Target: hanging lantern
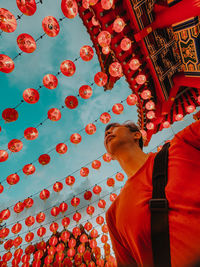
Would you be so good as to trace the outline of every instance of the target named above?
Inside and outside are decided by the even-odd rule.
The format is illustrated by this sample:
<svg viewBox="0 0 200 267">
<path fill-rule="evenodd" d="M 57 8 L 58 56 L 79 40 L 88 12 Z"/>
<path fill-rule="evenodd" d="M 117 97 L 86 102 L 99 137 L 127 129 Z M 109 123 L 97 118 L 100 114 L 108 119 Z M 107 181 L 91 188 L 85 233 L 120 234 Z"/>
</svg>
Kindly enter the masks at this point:
<svg viewBox="0 0 200 267">
<path fill-rule="evenodd" d="M 14 254 L 14 258 L 19 259 L 21 259 L 21 257 L 23 253 L 23 249 L 21 248 L 17 248 L 19 249 L 15 250 Z"/>
<path fill-rule="evenodd" d="M 48 74 L 44 76 L 43 79 L 43 85 L 47 88 L 51 90 L 56 88 L 58 84 L 58 80 L 56 76 L 52 74 Z"/>
<path fill-rule="evenodd" d="M 102 157 L 104 161 L 109 163 L 112 159 L 110 155 L 107 153 L 105 153 Z"/>
<path fill-rule="evenodd" d="M 86 263 L 87 266 L 91 260 L 91 254 L 89 250 L 86 250 L 83 256 L 83 258 Z"/>
<path fill-rule="evenodd" d="M 16 174 L 10 174 L 6 179 L 8 184 L 10 185 L 14 185 L 18 183 L 20 179 L 19 175 L 15 173 Z"/>
<path fill-rule="evenodd" d="M 70 233 L 67 231 L 63 231 L 61 235 L 61 239 L 64 243 L 68 242 L 68 241 L 70 237 Z"/>
<path fill-rule="evenodd" d="M 154 128 L 154 123 L 150 122 L 146 124 L 146 128 L 149 130 L 153 130 Z"/>
<path fill-rule="evenodd" d="M 24 174 L 29 175 L 33 175 L 31 174 L 35 173 L 36 168 L 35 167 L 33 164 L 28 164 L 24 166 L 23 169 Z"/>
<path fill-rule="evenodd" d="M 110 45 L 111 41 L 111 34 L 107 31 L 101 31 L 98 36 L 98 42 L 101 47 L 106 47 Z"/>
<path fill-rule="evenodd" d="M 102 232 L 104 233 L 108 233 L 108 228 L 107 224 L 104 224 L 102 227 Z"/>
<path fill-rule="evenodd" d="M 113 4 L 113 0 L 101 0 L 101 5 L 103 9 L 108 10 L 112 8 Z"/>
<path fill-rule="evenodd" d="M 137 104 L 138 99 L 136 95 L 134 94 L 132 94 L 128 96 L 126 100 L 127 104 L 129 105 L 133 105 Z"/>
<path fill-rule="evenodd" d="M 55 234 L 57 231 L 59 227 L 58 223 L 54 222 L 52 223 L 51 223 L 49 228 L 52 233 Z"/>
<path fill-rule="evenodd" d="M 90 233 L 91 237 L 93 238 L 97 238 L 98 236 L 98 231 L 95 229 L 93 229 Z"/>
<path fill-rule="evenodd" d="M 65 248 L 65 245 L 63 243 L 59 243 L 56 248 L 57 253 L 63 252 Z"/>
<path fill-rule="evenodd" d="M 122 77 L 123 73 L 121 64 L 118 62 L 114 62 L 110 64 L 109 68 L 109 72 L 111 76 L 116 77 Z"/>
<path fill-rule="evenodd" d="M 102 225 L 104 222 L 104 218 L 102 216 L 98 216 L 96 219 L 97 224 Z"/>
<path fill-rule="evenodd" d="M 131 48 L 132 44 L 131 40 L 129 38 L 125 37 L 126 38 L 123 38 L 120 44 L 120 46 L 123 51 L 127 51 Z"/>
<path fill-rule="evenodd" d="M 100 87 L 105 85 L 107 83 L 108 77 L 106 73 L 102 72 L 99 72 L 95 74 L 94 79 L 95 83 L 99 86 L 100 86 Z"/>
<path fill-rule="evenodd" d="M 21 213 L 24 209 L 24 203 L 19 201 L 20 202 L 16 203 L 13 209 L 15 213 Z"/>
<path fill-rule="evenodd" d="M 17 237 L 13 240 L 13 244 L 15 248 L 16 248 L 21 245 L 21 244 L 23 240 L 19 235 L 18 237 Z"/>
<path fill-rule="evenodd" d="M 102 47 L 102 52 L 105 56 L 106 55 L 110 53 L 110 47 L 108 46 L 104 46 L 106 47 Z"/>
<path fill-rule="evenodd" d="M 41 223 L 45 221 L 46 215 L 45 217 L 45 213 L 41 212 L 36 215 L 36 219 L 37 223 Z"/>
<path fill-rule="evenodd" d="M 0 194 L 4 191 L 4 187 L 0 184 Z M 1 159 L 0 161 L 1 163 Z"/>
<path fill-rule="evenodd" d="M 150 118 L 150 120 L 155 118 L 155 112 L 153 111 L 149 111 L 149 113 L 148 111 L 146 115 L 149 120 Z"/>
<path fill-rule="evenodd" d="M 42 154 L 39 158 L 38 160 L 41 165 L 47 165 L 50 161 L 50 156 L 47 154 Z"/>
<path fill-rule="evenodd" d="M 63 74 L 64 75 L 68 77 L 69 77 L 73 76 L 76 70 L 76 66 L 75 65 L 72 61 L 68 60 L 66 60 L 62 62 L 60 66 L 60 69 Z"/>
<path fill-rule="evenodd" d="M 24 33 L 22 34 L 20 34 L 17 38 L 17 44 L 18 46 L 23 52 L 28 53 L 33 53 L 36 49 L 36 43 L 34 39 L 31 35 Z"/>
<path fill-rule="evenodd" d="M 1 211 L 0 214 L 0 220 L 7 220 L 10 216 L 10 210 L 9 209 L 5 209 Z"/>
<path fill-rule="evenodd" d="M 33 199 L 29 197 L 30 198 L 25 199 L 23 203 L 24 203 L 25 208 L 27 208 L 27 209 L 32 207 L 34 203 Z"/>
<path fill-rule="evenodd" d="M 141 95 L 142 99 L 146 100 L 151 98 L 151 91 L 146 89 L 147 90 L 142 91 Z"/>
<path fill-rule="evenodd" d="M 0 24 L 0 29 L 5 32 L 10 33 L 15 31 L 17 27 L 17 22 L 14 15 L 8 10 L 3 8 L 0 8 L 0 19 L 1 17 Z"/>
<path fill-rule="evenodd" d="M 194 105 L 190 105 L 186 107 L 186 111 L 189 113 L 193 113 L 195 110 L 195 106 Z"/>
<path fill-rule="evenodd" d="M 66 177 L 65 181 L 67 185 L 72 186 L 75 182 L 75 178 L 73 176 L 70 176 Z"/>
<path fill-rule="evenodd" d="M 70 219 L 68 217 L 64 217 L 62 220 L 62 224 L 64 228 L 67 228 L 68 227 L 70 223 Z"/>
<path fill-rule="evenodd" d="M 104 209 L 106 205 L 106 201 L 102 199 L 100 199 L 98 203 L 98 207 L 101 208 L 103 208 Z"/>
<path fill-rule="evenodd" d="M 16 0 L 17 4 L 18 7 L 21 12 L 25 15 L 30 16 L 34 15 L 35 11 L 36 13 L 37 6 L 35 0 L 27 0 L 23 1 L 19 0 Z"/>
<path fill-rule="evenodd" d="M 91 20 L 93 25 L 95 26 L 99 26 L 100 25 L 98 20 L 95 16 L 95 14 L 92 18 L 92 20 Z M 88 5 L 88 7 L 89 7 L 89 6 Z"/>
<path fill-rule="evenodd" d="M 120 173 L 117 173 L 115 177 L 117 181 L 123 181 L 124 179 L 124 175 L 123 174 L 119 172 Z"/>
<path fill-rule="evenodd" d="M 138 59 L 137 58 L 133 58 L 130 62 L 129 65 L 130 69 L 134 71 L 136 71 L 140 66 L 141 65 Z"/>
<path fill-rule="evenodd" d="M 0 54 L 0 71 L 4 73 L 10 73 L 14 70 L 15 66 L 13 60 L 9 57 L 6 55 Z"/>
<path fill-rule="evenodd" d="M 49 240 L 49 244 L 54 247 L 56 246 L 58 242 L 58 238 L 56 236 L 52 236 Z"/>
<path fill-rule="evenodd" d="M 71 201 L 71 205 L 76 208 L 80 203 L 80 199 L 76 197 L 73 197 Z"/>
<path fill-rule="evenodd" d="M 52 16 L 48 16 L 44 18 L 42 22 L 42 26 L 45 33 L 50 37 L 54 37 L 58 35 L 60 30 L 60 27 L 58 21 Z"/>
<path fill-rule="evenodd" d="M 3 150 L 0 150 L 0 162 L 3 162 L 7 160 L 8 159 L 8 155 L 7 151 Z M 2 190 L 2 185 L 1 184 L 1 188 Z M 3 192 L 4 191 L 2 191 L 2 192 Z"/>
<path fill-rule="evenodd" d="M 84 194 L 84 199 L 90 201 L 92 197 L 92 192 L 90 191 L 86 191 Z"/>
<path fill-rule="evenodd" d="M 95 248 L 97 247 L 97 241 L 94 239 L 90 240 L 89 241 L 90 248 L 94 249 Z M 94 264 L 91 265 L 91 261 L 88 266 L 92 266 L 96 267 L 96 264 L 92 265 Z"/>
<path fill-rule="evenodd" d="M 113 30 L 118 33 L 122 32 L 126 24 L 125 23 L 123 19 L 122 18 L 119 18 L 115 19 L 115 20 L 113 24 Z"/>
<path fill-rule="evenodd" d="M 156 109 L 155 108 L 155 103 L 154 102 L 150 100 L 151 101 L 149 101 L 145 104 L 145 108 L 148 110 Z"/>
<path fill-rule="evenodd" d="M 59 208 L 55 206 L 55 208 L 54 206 L 51 210 L 51 215 L 55 217 L 59 215 L 60 211 L 60 209 Z"/>
<path fill-rule="evenodd" d="M 16 153 L 14 152 L 18 152 L 23 148 L 23 144 L 21 140 L 16 139 L 12 139 L 8 144 L 8 148 L 10 151 Z"/>
<path fill-rule="evenodd" d="M 69 258 L 73 258 L 76 252 L 74 248 L 71 248 L 67 250 L 67 255 Z"/>
<path fill-rule="evenodd" d="M 90 205 L 91 206 L 88 206 L 86 210 L 87 214 L 90 214 L 88 215 L 92 216 L 95 210 L 95 208 L 94 207 Z"/>
<path fill-rule="evenodd" d="M 5 253 L 2 257 L 2 260 L 5 262 L 11 261 L 10 260 L 12 257 L 12 253 L 10 252 Z"/>
<path fill-rule="evenodd" d="M 78 247 L 78 253 L 82 254 L 81 255 L 85 252 L 85 248 L 84 244 L 80 244 Z M 83 243 L 82 240 L 81 242 Z M 86 235 L 86 237 L 87 237 L 87 236 Z M 86 242 L 87 242 L 87 241 L 86 240 Z"/>
<path fill-rule="evenodd" d="M 95 185 L 93 189 L 93 193 L 97 195 L 99 195 L 101 193 L 102 189 L 99 185 Z"/>
<path fill-rule="evenodd" d="M 79 212 L 76 212 L 73 216 L 73 220 L 76 221 L 77 224 L 81 219 L 82 216 L 81 215 Z"/>
<path fill-rule="evenodd" d="M 113 202 L 114 202 L 117 197 L 117 194 L 113 193 L 111 194 L 110 195 L 110 201 Z"/>
<path fill-rule="evenodd" d="M 99 169 L 101 166 L 101 162 L 98 160 L 94 160 L 92 163 L 92 168 L 95 169 Z"/>
<path fill-rule="evenodd" d="M 115 183 L 115 180 L 112 178 L 108 178 L 107 181 L 107 185 L 110 187 L 114 187 Z"/>
<path fill-rule="evenodd" d="M 74 260 L 75 266 L 81 266 L 82 262 L 82 256 L 80 254 L 76 254 Z M 82 267 L 83 267 L 83 266 L 82 265 Z"/>
<path fill-rule="evenodd" d="M 35 250 L 35 246 L 31 244 L 27 246 L 25 250 L 25 254 L 33 254 Z"/>
<path fill-rule="evenodd" d="M 80 175 L 83 177 L 87 177 L 89 174 L 89 169 L 86 167 L 82 167 L 80 171 Z"/>
<path fill-rule="evenodd" d="M 0 238 L 4 239 L 4 238 L 8 236 L 10 231 L 8 228 L 4 228 L 0 229 Z"/>
<path fill-rule="evenodd" d="M 137 84 L 141 85 L 145 83 L 146 81 L 146 76 L 142 74 L 141 74 L 137 75 L 137 77 L 135 79 L 137 83 Z"/>
<path fill-rule="evenodd" d="M 77 15 L 78 11 L 78 6 L 76 1 L 74 0 L 62 0 L 61 4 L 61 8 L 64 15 L 66 17 L 70 19 L 72 19 Z"/>
<path fill-rule="evenodd" d="M 116 104 L 112 107 L 113 114 L 114 113 L 118 115 L 122 113 L 124 109 L 123 105 L 120 103 L 118 103 Z"/>
<path fill-rule="evenodd" d="M 163 124 L 163 128 L 169 128 L 170 127 L 170 123 L 168 121 L 164 121 Z"/>
<path fill-rule="evenodd" d="M 25 219 L 25 223 L 28 227 L 32 226 L 35 222 L 35 218 L 32 216 L 30 216 Z"/>
<path fill-rule="evenodd" d="M 85 130 L 85 132 L 89 135 L 93 135 L 96 131 L 96 126 L 92 123 L 88 123 L 90 124 L 86 125 Z"/>
<path fill-rule="evenodd" d="M 178 114 L 176 115 L 175 116 L 175 120 L 178 121 L 184 120 L 183 119 L 183 114 Z"/>
<path fill-rule="evenodd" d="M 88 222 L 86 223 L 85 223 L 84 227 L 86 231 L 87 229 L 88 233 L 92 228 L 93 227 L 91 223 L 89 222 Z"/>
<path fill-rule="evenodd" d="M 36 244 L 36 247 L 39 251 L 39 249 L 44 250 L 46 249 L 46 243 L 43 239 L 42 241 Z"/>
<path fill-rule="evenodd" d="M 89 99 L 92 95 L 92 88 L 91 87 L 87 85 L 84 85 L 80 87 L 79 92 L 80 97 L 84 99 Z"/>
<path fill-rule="evenodd" d="M 13 122 L 17 120 L 18 118 L 18 114 L 17 110 L 16 110 L 12 108 L 9 108 L 5 109 L 2 113 L 2 118 L 7 122 Z M 1 66 L 1 62 L 0 64 Z"/>
<path fill-rule="evenodd" d="M 31 127 L 27 128 L 24 132 L 24 137 L 28 140 L 33 140 L 37 138 L 38 136 L 38 130 L 37 129 L 33 127 Z"/>
<path fill-rule="evenodd" d="M 73 228 L 72 232 L 75 238 L 76 238 L 81 235 L 81 231 L 79 227 L 77 227 L 77 226 Z"/>
<path fill-rule="evenodd" d="M 35 252 L 34 254 L 34 258 L 37 262 L 38 261 L 43 257 L 44 253 L 42 250 L 39 250 Z"/>
<path fill-rule="evenodd" d="M 74 144 L 79 144 L 80 143 L 82 139 L 80 134 L 76 133 L 72 134 L 70 137 L 70 141 Z"/>
<path fill-rule="evenodd" d="M 30 259 L 30 255 L 28 254 L 24 254 L 21 260 L 23 263 L 28 263 Z"/>
<path fill-rule="evenodd" d="M 94 52 L 91 46 L 86 45 L 82 47 L 81 46 L 80 52 L 80 56 L 82 59 L 82 60 L 86 61 L 90 61 L 93 57 L 94 56 Z"/>
<path fill-rule="evenodd" d="M 47 189 L 43 189 L 40 193 L 40 195 L 39 195 L 42 200 L 45 200 L 49 198 L 50 194 L 50 193 Z"/>
<path fill-rule="evenodd" d="M 32 88 L 30 88 L 26 89 L 23 93 L 23 97 L 26 102 L 30 104 L 34 104 L 38 102 L 40 97 L 39 94 L 40 93 L 36 90 Z"/>
<path fill-rule="evenodd" d="M 32 232 L 28 232 L 30 233 L 27 233 L 25 237 L 25 241 L 29 243 L 30 242 L 32 241 L 34 237 L 34 233 Z"/>
<path fill-rule="evenodd" d="M 56 147 L 56 149 L 57 153 L 61 154 L 65 154 L 66 153 L 68 149 L 66 144 L 62 143 L 59 143 Z"/>
<path fill-rule="evenodd" d="M 21 231 L 22 227 L 21 223 L 17 223 L 13 225 L 11 229 L 11 232 L 15 234 L 17 234 Z"/>
<path fill-rule="evenodd" d="M 60 192 L 63 188 L 63 184 L 60 182 L 56 182 L 53 186 L 53 190 L 56 192 Z"/>
<path fill-rule="evenodd" d="M 86 9 L 88 9 L 90 4 L 89 5 L 89 0 L 82 0 L 82 6 Z"/>
<path fill-rule="evenodd" d="M 78 105 L 78 99 L 74 96 L 68 96 L 67 98 L 66 96 L 65 103 L 66 107 L 70 109 L 75 109 Z"/>
<path fill-rule="evenodd" d="M 96 260 L 96 263 L 99 267 L 103 267 L 104 265 L 104 260 L 101 258 L 100 258 Z M 106 265 L 105 267 L 107 267 Z"/>
<path fill-rule="evenodd" d="M 53 260 L 53 257 L 49 255 L 48 254 L 45 258 L 44 262 L 47 266 L 51 264 Z"/>
<path fill-rule="evenodd" d="M 67 203 L 63 202 L 59 205 L 60 212 L 65 213 L 67 211 L 68 207 Z"/>
<path fill-rule="evenodd" d="M 56 108 L 53 108 L 49 110 L 48 113 L 48 118 L 52 121 L 57 121 L 61 119 L 61 114 L 60 110 Z"/>
</svg>

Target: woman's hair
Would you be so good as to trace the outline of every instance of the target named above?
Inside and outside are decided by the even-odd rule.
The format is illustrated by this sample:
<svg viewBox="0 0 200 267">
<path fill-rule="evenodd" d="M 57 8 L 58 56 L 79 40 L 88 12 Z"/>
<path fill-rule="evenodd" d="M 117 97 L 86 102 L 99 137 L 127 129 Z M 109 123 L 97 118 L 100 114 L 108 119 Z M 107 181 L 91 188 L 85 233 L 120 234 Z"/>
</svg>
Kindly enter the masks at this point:
<svg viewBox="0 0 200 267">
<path fill-rule="evenodd" d="M 120 126 L 118 125 L 123 125 L 127 127 L 132 132 L 140 132 L 140 130 L 138 126 L 133 122 L 129 120 L 121 124 L 117 123 L 111 123 L 106 126 L 105 131 L 105 132 L 111 128 L 111 127 Z M 141 138 L 139 140 L 139 145 L 142 150 L 143 148 L 143 139 L 141 135 Z"/>
</svg>

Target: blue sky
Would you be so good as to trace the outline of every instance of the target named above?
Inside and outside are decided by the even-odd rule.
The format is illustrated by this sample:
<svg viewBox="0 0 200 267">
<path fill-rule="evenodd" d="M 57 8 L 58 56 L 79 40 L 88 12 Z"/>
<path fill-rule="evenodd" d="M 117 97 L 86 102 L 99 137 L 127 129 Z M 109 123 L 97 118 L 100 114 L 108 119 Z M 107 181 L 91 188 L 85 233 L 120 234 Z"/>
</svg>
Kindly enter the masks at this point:
<svg viewBox="0 0 200 267">
<path fill-rule="evenodd" d="M 111 109 L 113 105 L 125 99 L 132 92 L 123 77 L 115 85 L 112 91 L 104 92 L 103 88 L 96 85 L 92 85 L 93 93 L 91 98 L 87 100 L 79 98 L 79 105 L 76 110 L 62 109 L 62 119 L 57 122 L 47 121 L 39 129 L 39 138 L 33 141 L 23 140 L 23 149 L 18 153 L 11 153 L 7 161 L 0 164 L 1 181 L 5 179 L 8 175 L 15 172 L 56 146 L 60 142 L 66 142 L 69 151 L 64 155 L 59 155 L 54 151 L 50 153 L 51 161 L 46 167 L 35 163 L 36 173 L 27 177 L 20 170 L 20 182 L 12 188 L 5 184 L 5 190 L 0 196 L 0 210 L 4 209 L 20 200 L 24 199 L 45 188 L 57 181 L 69 175 L 76 170 L 105 153 L 105 149 L 103 145 L 104 125 L 98 121 L 96 124 L 97 130 L 94 135 L 88 136 L 83 130 L 82 134 L 82 142 L 76 146 L 69 142 L 70 135 L 78 131 L 99 117 L 102 113 Z M 27 88 L 38 88 L 42 83 L 43 76 L 49 73 L 56 74 L 59 70 L 61 62 L 67 59 L 72 60 L 79 56 L 79 50 L 84 45 L 92 45 L 90 38 L 78 15 L 74 20 L 66 19 L 60 23 L 60 33 L 55 39 L 47 36 L 38 41 L 36 51 L 31 54 L 23 54 L 15 60 L 15 70 L 9 74 L 0 73 L 1 92 L 0 103 L 0 112 L 9 107 L 14 107 L 22 98 L 23 91 Z M 91 62 L 85 62 L 81 59 L 76 62 L 76 74 L 70 78 L 61 74 L 58 78 L 59 84 L 55 90 L 49 90 L 43 87 L 40 91 L 40 101 L 33 105 L 25 103 L 18 108 L 19 118 L 16 122 L 8 123 L 0 122 L 2 129 L 0 136 L 0 149 L 6 149 L 9 141 L 14 138 L 21 138 L 25 129 L 29 127 L 34 127 L 46 118 L 48 110 L 54 107 L 58 108 L 64 105 L 65 98 L 69 95 L 77 95 L 81 85 L 90 84 L 94 76 L 100 69 L 96 54 Z M 8 225 L 16 221 L 60 203 L 68 199 L 99 182 L 103 188 L 102 197 L 113 190 L 118 193 L 121 186 L 120 182 L 116 182 L 116 186 L 112 190 L 106 186 L 106 179 L 121 169 L 117 162 L 105 163 L 101 158 L 102 166 L 99 171 L 91 170 L 88 178 L 80 177 L 79 172 L 74 174 L 76 182 L 72 190 L 64 184 L 64 189 L 57 195 L 54 191 L 46 203 L 35 197 L 35 205 L 29 210 L 24 211 L 18 215 L 14 215 L 7 221 Z M 28 33 L 36 39 L 43 33 L 42 24 L 43 17 L 51 15 L 58 19 L 63 16 L 60 6 L 61 1 L 47 0 L 43 4 L 39 4 L 36 13 L 31 17 L 24 16 L 18 22 L 17 30 L 13 33 L 3 33 L 0 37 L 0 53 L 8 55 L 12 58 L 20 52 L 16 42 L 17 36 L 22 33 Z M 156 149 L 158 145 L 173 136 L 173 131 L 177 132 L 193 121 L 191 114 L 181 122 L 174 123 L 173 129 L 167 129 L 154 136 L 145 151 L 148 152 Z M 133 106 L 128 106 L 125 102 L 123 114 L 117 115 L 111 114 L 112 120 L 122 122 L 129 119 L 137 122 L 137 108 Z M 16 16 L 20 13 L 14 0 L 1 0 L 1 7 L 8 9 Z M 105 198 L 108 208 L 111 203 L 108 194 Z M 47 221 L 53 220 L 48 209 L 47 214 Z M 23 225 L 22 233 L 28 232 L 27 227 Z M 97 208 L 94 216 L 96 216 L 102 211 Z M 83 220 L 87 219 L 87 215 L 82 211 Z M 69 207 L 68 213 L 73 212 L 74 208 Z M 36 223 L 30 230 L 40 226 Z M 93 201 L 99 199 L 93 196 Z M 84 200 L 81 205 L 86 206 Z M 70 205 L 70 200 L 66 202 Z M 12 234 L 7 237 L 12 238 Z M 35 235 L 35 240 L 39 239 Z M 2 245 L 0 249 L 2 255 Z M 93 218 L 94 224 L 96 218 Z"/>
</svg>

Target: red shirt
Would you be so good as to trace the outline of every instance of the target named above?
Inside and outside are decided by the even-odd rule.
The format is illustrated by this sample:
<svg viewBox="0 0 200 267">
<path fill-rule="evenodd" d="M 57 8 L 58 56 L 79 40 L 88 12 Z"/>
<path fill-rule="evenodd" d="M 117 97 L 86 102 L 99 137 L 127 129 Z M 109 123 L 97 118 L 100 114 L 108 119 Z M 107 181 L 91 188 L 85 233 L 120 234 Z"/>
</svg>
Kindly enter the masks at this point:
<svg viewBox="0 0 200 267">
<path fill-rule="evenodd" d="M 197 121 L 178 133 L 171 142 L 169 150 L 168 177 L 168 182 L 165 190 L 169 205 L 169 223 L 170 241 L 171 259 L 172 267 L 181 267 L 192 266 L 193 262 L 200 258 L 200 121 Z M 149 157 L 143 166 L 139 169 L 135 175 L 128 179 L 122 191 L 115 201 L 111 205 L 106 214 L 106 218 L 113 247 L 118 265 L 131 266 L 153 266 L 151 239 L 150 218 L 149 201 L 152 196 L 152 176 L 154 160 L 156 153 L 150 153 Z"/>
</svg>

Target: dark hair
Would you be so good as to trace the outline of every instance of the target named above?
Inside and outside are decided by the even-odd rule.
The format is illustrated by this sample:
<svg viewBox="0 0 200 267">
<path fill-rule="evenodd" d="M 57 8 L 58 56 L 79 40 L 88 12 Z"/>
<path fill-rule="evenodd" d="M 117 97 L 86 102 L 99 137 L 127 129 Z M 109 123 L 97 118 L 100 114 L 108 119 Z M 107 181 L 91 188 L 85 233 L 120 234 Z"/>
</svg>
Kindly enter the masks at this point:
<svg viewBox="0 0 200 267">
<path fill-rule="evenodd" d="M 105 131 L 105 132 L 111 128 L 111 127 L 120 126 L 118 125 L 123 125 L 127 127 L 132 132 L 140 132 L 140 130 L 138 126 L 133 122 L 129 120 L 121 124 L 117 123 L 111 123 L 106 126 Z M 142 150 L 143 148 L 143 139 L 141 135 L 141 138 L 139 140 L 139 145 Z"/>
</svg>

